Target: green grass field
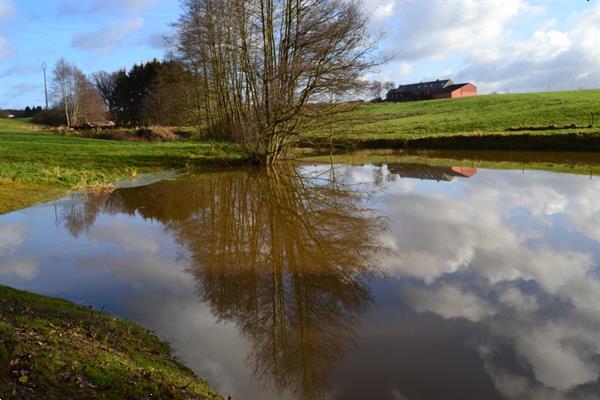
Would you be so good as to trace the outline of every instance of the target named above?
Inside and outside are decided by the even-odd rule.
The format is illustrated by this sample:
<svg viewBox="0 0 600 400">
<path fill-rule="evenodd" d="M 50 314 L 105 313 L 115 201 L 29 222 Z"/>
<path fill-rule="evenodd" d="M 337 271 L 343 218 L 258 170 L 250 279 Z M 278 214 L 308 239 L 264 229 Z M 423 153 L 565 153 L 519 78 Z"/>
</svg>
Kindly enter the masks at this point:
<svg viewBox="0 0 600 400">
<path fill-rule="evenodd" d="M 236 145 L 214 142 L 129 142 L 88 139 L 45 132 L 25 120 L 14 120 L 0 119 L 0 214 L 54 197 L 66 190 L 109 184 L 143 173 L 167 169 L 180 169 L 214 162 L 240 160 L 243 156 Z"/>
<path fill-rule="evenodd" d="M 600 133 L 600 90 L 580 90 L 559 92 L 520 94 L 486 95 L 465 98 L 399 103 L 370 103 L 358 104 L 354 107 L 347 107 L 347 111 L 325 118 L 309 121 L 302 132 L 305 138 L 338 138 L 352 140 L 395 139 L 412 139 L 459 135 L 483 135 L 492 133 L 515 134 L 552 135 L 566 133 Z M 566 126 L 574 124 L 579 128 L 571 129 L 526 130 L 509 133 L 508 128 L 533 127 Z M 593 128 L 588 128 L 592 121 L 592 113 L 596 114 Z"/>
</svg>

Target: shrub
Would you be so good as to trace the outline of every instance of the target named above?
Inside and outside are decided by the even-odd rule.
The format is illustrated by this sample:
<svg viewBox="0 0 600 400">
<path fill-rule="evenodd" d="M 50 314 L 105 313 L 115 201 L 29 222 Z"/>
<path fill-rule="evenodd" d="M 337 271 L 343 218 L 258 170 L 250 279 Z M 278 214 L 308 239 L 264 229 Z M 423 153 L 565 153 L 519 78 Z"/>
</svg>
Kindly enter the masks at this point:
<svg viewBox="0 0 600 400">
<path fill-rule="evenodd" d="M 51 126 L 60 126 L 66 124 L 65 116 L 63 112 L 55 108 L 44 110 L 40 112 L 33 116 L 31 121 L 36 124 Z"/>
</svg>

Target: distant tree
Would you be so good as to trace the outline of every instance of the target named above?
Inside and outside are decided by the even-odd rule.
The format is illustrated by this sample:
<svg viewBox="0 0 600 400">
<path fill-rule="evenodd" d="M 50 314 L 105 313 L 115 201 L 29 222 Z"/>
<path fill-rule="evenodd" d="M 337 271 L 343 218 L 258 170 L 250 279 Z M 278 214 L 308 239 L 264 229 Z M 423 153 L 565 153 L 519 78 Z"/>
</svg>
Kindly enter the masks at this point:
<svg viewBox="0 0 600 400">
<path fill-rule="evenodd" d="M 75 65 L 67 63 L 62 57 L 57 63 L 53 71 L 51 84 L 52 92 L 56 102 L 55 106 L 61 109 L 64 113 L 67 126 L 75 126 L 87 122 L 104 118 L 105 110 L 101 97 L 93 85 L 81 70 L 79 70 Z"/>
<path fill-rule="evenodd" d="M 114 72 L 110 73 L 105 71 L 100 71 L 93 74 L 92 77 L 93 82 L 105 105 L 109 113 L 114 116 L 114 115 L 118 110 L 118 106 L 119 102 L 117 96 L 117 84 L 119 76 L 119 72 Z"/>
<path fill-rule="evenodd" d="M 32 117 L 32 122 L 36 124 L 51 126 L 59 126 L 65 124 L 65 115 L 63 111 L 58 106 L 53 106 L 46 110 L 43 110 Z"/>
<path fill-rule="evenodd" d="M 70 64 L 62 58 L 57 63 L 52 73 L 52 80 L 51 85 L 52 93 L 59 107 L 61 107 L 64 113 L 67 126 L 70 126 L 76 123 L 76 111 L 79 107 L 76 88 L 77 74 L 79 71 L 74 65 Z"/>
<path fill-rule="evenodd" d="M 193 123 L 194 115 L 192 106 L 195 100 L 193 82 L 195 77 L 181 62 L 174 60 L 161 61 L 153 60 L 148 62 L 134 65 L 131 69 L 118 71 L 113 73 L 101 72 L 94 74 L 95 86 L 101 94 L 113 117 L 120 125 L 131 126 L 166 125 L 179 126 Z"/>
<path fill-rule="evenodd" d="M 396 87 L 395 83 L 391 81 L 384 81 L 382 85 L 383 90 L 387 95 L 387 91 L 388 92 Z"/>
<path fill-rule="evenodd" d="M 369 87 L 369 91 L 372 98 L 379 98 L 381 97 L 382 87 L 382 82 L 380 81 L 375 80 L 370 83 Z"/>
<path fill-rule="evenodd" d="M 116 78 L 115 98 L 116 100 L 116 118 L 118 123 L 122 125 L 135 126 L 143 126 L 151 124 L 153 120 L 152 116 L 145 111 L 144 102 L 153 85 L 158 74 L 160 63 L 157 59 L 149 62 L 135 65 L 128 71 L 118 71 Z"/>
<path fill-rule="evenodd" d="M 78 118 L 79 123 L 85 123 L 102 121 L 106 120 L 107 109 L 101 95 L 94 85 L 84 74 L 78 76 L 77 87 L 78 95 L 80 104 Z"/>
<path fill-rule="evenodd" d="M 181 126 L 193 123 L 192 109 L 193 95 L 190 85 L 194 78 L 192 74 L 186 69 L 182 63 L 173 60 L 162 62 L 158 67 L 157 72 L 143 102 L 145 119 L 159 125 L 174 126 Z"/>
</svg>

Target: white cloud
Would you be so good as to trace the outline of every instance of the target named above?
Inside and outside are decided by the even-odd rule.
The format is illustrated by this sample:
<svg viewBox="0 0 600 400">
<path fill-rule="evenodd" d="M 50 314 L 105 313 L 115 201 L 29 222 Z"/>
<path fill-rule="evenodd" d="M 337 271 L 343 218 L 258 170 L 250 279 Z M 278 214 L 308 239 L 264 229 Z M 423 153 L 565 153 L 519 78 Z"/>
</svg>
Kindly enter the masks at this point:
<svg viewBox="0 0 600 400">
<path fill-rule="evenodd" d="M 2 36 L 0 36 L 0 59 L 7 59 L 9 58 L 11 54 L 11 50 L 7 40 Z"/>
<path fill-rule="evenodd" d="M 449 77 L 456 81 L 471 81 L 478 86 L 480 93 L 499 92 L 518 92 L 573 89 L 582 88 L 596 88 L 600 79 L 600 2 L 590 2 L 583 12 L 563 18 L 569 25 L 559 24 L 555 18 L 543 20 L 546 10 L 525 0 L 503 1 L 485 1 L 469 0 L 456 2 L 408 0 L 409 1 L 368 2 L 368 10 L 372 16 L 371 24 L 387 34 L 382 47 L 387 56 L 395 56 L 394 60 L 383 68 L 379 78 L 397 81 L 403 77 L 403 65 L 408 63 L 415 68 L 406 74 L 413 75 L 413 71 L 419 72 L 412 79 L 436 79 Z M 438 60 L 433 65 L 430 60 Z"/>
<path fill-rule="evenodd" d="M 98 11 L 105 10 L 109 11 L 115 8 L 122 8 L 129 12 L 137 12 L 147 7 L 157 4 L 160 0 L 93 0 L 91 4 L 91 9 Z"/>
<path fill-rule="evenodd" d="M 159 248 L 159 244 L 142 233 L 132 228 L 132 225 L 119 221 L 114 221 L 107 224 L 93 225 L 88 232 L 88 237 L 93 241 L 103 241 L 113 243 L 126 250 L 131 252 L 135 252 L 143 254 L 154 254 L 158 252 Z"/>
<path fill-rule="evenodd" d="M 370 14 L 371 18 L 378 19 L 385 18 L 393 16 L 396 6 L 396 2 L 392 0 L 381 2 L 367 2 L 367 5 L 371 5 Z"/>
<path fill-rule="evenodd" d="M 450 285 L 444 285 L 440 287 L 430 288 L 425 289 L 410 287 L 406 287 L 400 292 L 403 299 L 413 306 L 416 311 L 421 312 L 427 311 L 435 313 L 445 318 L 464 318 L 473 322 L 477 322 L 484 318 L 495 314 L 495 309 L 483 298 Z"/>
<path fill-rule="evenodd" d="M 526 329 L 516 332 L 518 351 L 525 356 L 531 364 L 536 378 L 548 387 L 563 390 L 567 390 L 578 385 L 594 381 L 600 371 L 600 367 L 585 356 L 586 351 L 578 349 L 579 345 L 587 347 L 591 345 L 598 351 L 598 339 L 590 341 L 587 332 L 583 331 L 583 336 L 579 331 L 577 326 L 571 326 L 564 324 L 565 320 L 557 322 L 552 322 L 536 327 L 531 331 Z"/>
<path fill-rule="evenodd" d="M 391 39 L 388 53 L 395 55 L 401 60 L 433 59 L 440 58 L 459 52 L 465 52 L 489 59 L 496 59 L 498 45 L 510 35 L 505 26 L 509 21 L 531 9 L 524 0 L 496 2 L 469 0 L 457 2 L 433 1 L 421 1 L 413 0 L 404 2 L 401 7 L 396 8 L 397 12 L 388 23 L 388 35 Z"/>
<path fill-rule="evenodd" d="M 414 68 L 411 64 L 405 62 L 401 62 L 396 71 L 397 76 L 402 77 L 409 74 L 413 72 Z"/>
<path fill-rule="evenodd" d="M 6 69 L 0 73 L 0 78 L 5 77 L 17 75 L 22 75 L 41 72 L 41 67 L 34 65 L 20 65 L 12 67 Z"/>
<path fill-rule="evenodd" d="M 600 213 L 593 215 L 581 215 L 572 213 L 570 216 L 571 221 L 580 231 L 590 238 L 599 242 L 600 242 Z"/>
<path fill-rule="evenodd" d="M 7 20 L 13 17 L 15 13 L 15 9 L 13 3 L 9 0 L 0 0 L 0 21 L 3 20 Z"/>
<path fill-rule="evenodd" d="M 516 375 L 513 371 L 506 370 L 499 365 L 495 365 L 493 361 L 486 359 L 486 355 L 482 355 L 485 361 L 484 362 L 485 369 L 492 380 L 497 390 L 507 399 L 521 400 L 525 399 L 530 400 L 566 400 L 566 398 L 574 400 L 594 400 L 598 398 L 586 392 L 576 395 L 566 397 L 564 393 L 559 390 L 547 387 L 529 376 Z"/>
<path fill-rule="evenodd" d="M 572 45 L 572 41 L 567 33 L 554 30 L 539 30 L 534 33 L 531 39 L 526 42 L 516 43 L 514 50 L 514 56 L 526 59 L 535 59 L 539 62 L 546 62 L 551 60 L 568 50 Z"/>
<path fill-rule="evenodd" d="M 146 45 L 155 49 L 166 50 L 168 46 L 168 43 L 166 38 L 166 34 L 155 33 L 148 36 L 138 41 L 138 44 Z"/>
<path fill-rule="evenodd" d="M 552 90 L 584 88 L 596 88 L 600 79 L 600 1 L 583 13 L 564 31 L 555 30 L 552 23 L 543 24 L 529 39 L 517 42 L 513 41 L 501 51 L 501 61 L 478 59 L 475 53 L 471 55 L 457 74 L 460 80 L 473 80 L 485 91 L 494 91 L 509 88 L 513 91 L 530 91 L 544 89 L 548 87 Z"/>
<path fill-rule="evenodd" d="M 22 279 L 28 280 L 32 280 L 38 275 L 39 265 L 37 261 L 28 259 L 14 259 L 6 260 L 0 259 L 0 276 L 7 276 L 14 275 Z"/>
<path fill-rule="evenodd" d="M 510 287 L 504 291 L 499 298 L 499 301 L 505 304 L 514 309 L 520 313 L 524 313 L 537 311 L 540 307 L 539 303 L 535 297 L 531 295 L 527 295 L 517 288 L 513 287 Z"/>
<path fill-rule="evenodd" d="M 70 1 L 59 4 L 57 11 L 59 15 L 74 15 L 81 14 L 86 15 L 102 13 L 112 13 L 122 11 L 130 13 L 138 12 L 144 8 L 157 4 L 160 0 L 93 0 L 87 4 L 83 3 L 78 3 Z"/>
<path fill-rule="evenodd" d="M 107 270 L 120 280 L 132 285 L 136 289 L 148 290 L 154 288 L 168 289 L 182 292 L 192 290 L 194 286 L 194 282 L 185 271 L 182 270 L 177 263 L 170 260 L 161 258 L 155 255 L 134 255 L 130 256 L 113 256 L 100 259 L 94 259 L 84 258 L 78 259 L 78 266 L 83 269 L 88 269 Z"/>
<path fill-rule="evenodd" d="M 0 223 L 0 257 L 7 256 L 11 254 L 19 247 L 23 244 L 27 236 L 28 231 L 26 226 L 21 224 L 4 223 Z"/>
<path fill-rule="evenodd" d="M 13 86 L 11 88 L 5 95 L 11 98 L 15 98 L 20 97 L 25 94 L 31 93 L 44 89 L 38 84 L 21 83 Z"/>
<path fill-rule="evenodd" d="M 141 17 L 137 17 L 132 19 L 113 22 L 98 30 L 87 34 L 76 34 L 72 41 L 72 45 L 76 48 L 94 51 L 107 52 L 116 47 L 123 42 L 127 40 L 129 36 L 143 27 L 145 20 Z"/>
</svg>

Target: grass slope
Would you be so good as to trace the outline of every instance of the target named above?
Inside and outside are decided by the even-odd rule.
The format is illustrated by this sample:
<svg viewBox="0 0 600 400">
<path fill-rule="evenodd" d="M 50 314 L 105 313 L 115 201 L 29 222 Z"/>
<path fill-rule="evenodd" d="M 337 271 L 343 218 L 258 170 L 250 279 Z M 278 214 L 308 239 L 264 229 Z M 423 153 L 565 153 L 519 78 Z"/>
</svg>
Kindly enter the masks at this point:
<svg viewBox="0 0 600 400">
<path fill-rule="evenodd" d="M 75 305 L 66 301 L 37 295 L 0 286 L 0 398 L 29 399 L 213 399 L 221 398 L 189 370 L 171 357 L 169 346 L 144 329 L 132 323 Z"/>
<path fill-rule="evenodd" d="M 512 134 L 553 135 L 567 133 L 580 133 L 584 134 L 600 132 L 600 90 L 581 90 L 558 92 L 519 94 L 485 95 L 465 98 L 399 103 L 367 103 L 350 108 L 346 111 L 328 118 L 310 121 L 304 128 L 303 136 L 310 139 L 336 138 L 350 140 L 413 139 L 460 135 L 482 135 L 494 133 Z M 507 130 L 511 128 L 546 127 L 555 126 L 556 129 L 539 130 L 525 129 L 513 132 Z M 595 113 L 595 119 L 593 128 L 587 128 L 591 123 L 591 113 Z M 578 129 L 560 129 L 570 125 L 577 125 Z"/>
<path fill-rule="evenodd" d="M 225 160 L 239 160 L 243 155 L 235 145 L 213 142 L 127 142 L 80 138 L 43 132 L 25 120 L 14 120 L 0 119 L 0 214 L 50 198 L 69 189 L 113 183 L 121 179 L 134 176 L 139 173 L 174 168 L 184 168 L 190 166 Z"/>
</svg>

